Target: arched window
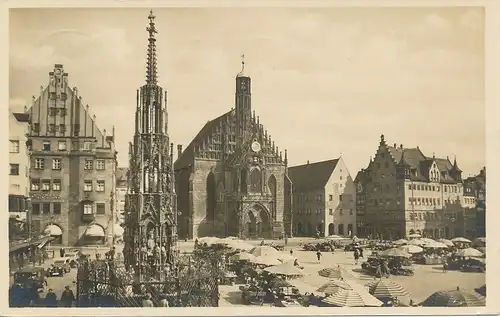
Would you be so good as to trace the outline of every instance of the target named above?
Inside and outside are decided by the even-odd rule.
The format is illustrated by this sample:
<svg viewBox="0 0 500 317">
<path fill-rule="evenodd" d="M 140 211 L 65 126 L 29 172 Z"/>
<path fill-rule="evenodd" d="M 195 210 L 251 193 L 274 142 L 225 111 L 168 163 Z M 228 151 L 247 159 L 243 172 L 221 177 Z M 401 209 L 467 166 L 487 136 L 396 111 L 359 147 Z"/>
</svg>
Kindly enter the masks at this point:
<svg viewBox="0 0 500 317">
<path fill-rule="evenodd" d="M 268 187 L 270 191 L 272 197 L 271 210 L 271 214 L 274 221 L 276 218 L 276 197 L 277 199 L 276 192 L 276 179 L 274 175 L 271 175 L 269 178 L 268 183 Z"/>
<path fill-rule="evenodd" d="M 334 227 L 335 227 L 333 223 L 330 223 L 328 226 L 328 234 L 330 235 L 334 235 Z"/>
<path fill-rule="evenodd" d="M 210 221 L 216 220 L 215 219 L 217 198 L 216 191 L 216 186 L 215 175 L 211 172 L 210 172 L 207 178 L 206 185 L 206 219 Z"/>
<path fill-rule="evenodd" d="M 250 185 L 250 191 L 253 192 L 261 192 L 262 188 L 262 178 L 261 171 L 258 169 L 256 168 L 251 171 L 250 180 L 251 180 Z"/>
<path fill-rule="evenodd" d="M 245 169 L 241 170 L 240 189 L 241 192 L 243 193 L 247 193 L 247 171 L 248 170 Z"/>
</svg>

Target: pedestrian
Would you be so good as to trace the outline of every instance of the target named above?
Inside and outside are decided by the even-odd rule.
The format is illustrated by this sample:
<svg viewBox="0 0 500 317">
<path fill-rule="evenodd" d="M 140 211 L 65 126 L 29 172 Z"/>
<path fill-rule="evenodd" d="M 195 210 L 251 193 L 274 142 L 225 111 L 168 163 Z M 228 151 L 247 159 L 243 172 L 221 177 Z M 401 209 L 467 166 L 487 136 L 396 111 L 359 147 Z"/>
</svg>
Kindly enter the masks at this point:
<svg viewBox="0 0 500 317">
<path fill-rule="evenodd" d="M 443 273 L 447 273 L 448 268 L 448 264 L 447 259 L 444 259 L 443 262 Z"/>
<path fill-rule="evenodd" d="M 387 261 L 385 261 L 383 262 L 385 274 L 386 278 L 389 278 L 390 274 L 390 269 Z"/>
<path fill-rule="evenodd" d="M 322 255 L 320 250 L 318 250 L 316 254 L 318 263 L 320 263 L 320 260 Z"/>
<path fill-rule="evenodd" d="M 364 251 L 362 247 L 360 247 L 359 250 L 359 257 L 364 259 L 363 252 Z"/>
<path fill-rule="evenodd" d="M 72 307 L 74 301 L 76 300 L 73 292 L 68 285 L 67 287 L 66 285 L 65 289 L 62 294 L 60 299 L 61 303 L 64 307 Z"/>
<path fill-rule="evenodd" d="M 10 306 L 13 307 L 23 307 L 22 303 L 24 298 L 25 291 L 20 283 L 15 283 L 10 289 L 9 294 L 9 298 Z"/>
<path fill-rule="evenodd" d="M 33 284 L 28 287 L 28 291 L 29 305 L 31 307 L 36 307 L 40 301 L 40 294 L 38 290 L 38 287 L 34 284 Z"/>
<path fill-rule="evenodd" d="M 357 248 L 354 250 L 354 253 L 355 265 L 359 264 L 358 263 L 359 256 L 359 252 Z"/>
<path fill-rule="evenodd" d="M 48 291 L 45 297 L 44 302 L 45 307 L 57 307 L 57 296 L 53 291 L 52 289 L 48 289 Z"/>
<path fill-rule="evenodd" d="M 63 248 L 61 248 L 60 251 L 60 257 L 64 257 L 65 253 L 65 249 Z"/>
<path fill-rule="evenodd" d="M 111 250 L 109 252 L 109 258 L 112 262 L 113 261 L 115 256 L 116 250 L 117 249 L 113 246 Z"/>
<path fill-rule="evenodd" d="M 289 252 L 292 257 L 293 255 L 293 250 L 291 248 Z"/>
<path fill-rule="evenodd" d="M 161 296 L 160 298 L 159 307 L 169 307 L 169 304 L 167 298 L 166 300 L 166 296 Z"/>
<path fill-rule="evenodd" d="M 144 297 L 143 301 L 142 302 L 142 307 L 154 307 L 153 302 L 152 302 L 150 294 L 146 294 Z"/>
</svg>

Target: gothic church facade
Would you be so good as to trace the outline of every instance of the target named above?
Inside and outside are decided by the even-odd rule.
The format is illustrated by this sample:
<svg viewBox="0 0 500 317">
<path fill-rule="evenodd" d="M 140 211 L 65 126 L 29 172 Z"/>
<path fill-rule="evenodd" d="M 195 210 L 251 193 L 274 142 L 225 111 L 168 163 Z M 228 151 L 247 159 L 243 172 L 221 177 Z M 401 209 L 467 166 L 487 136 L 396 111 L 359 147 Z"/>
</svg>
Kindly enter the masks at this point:
<svg viewBox="0 0 500 317">
<path fill-rule="evenodd" d="M 178 145 L 178 158 L 174 165 L 178 210 L 178 222 L 179 238 L 194 238 L 206 236 L 237 236 L 243 238 L 280 238 L 291 233 L 291 182 L 287 174 L 287 151 L 283 155 L 252 110 L 251 105 L 251 78 L 245 75 L 243 61 L 243 68 L 236 78 L 235 108 L 220 116 L 206 123 L 183 152 L 182 145 Z"/>
</svg>

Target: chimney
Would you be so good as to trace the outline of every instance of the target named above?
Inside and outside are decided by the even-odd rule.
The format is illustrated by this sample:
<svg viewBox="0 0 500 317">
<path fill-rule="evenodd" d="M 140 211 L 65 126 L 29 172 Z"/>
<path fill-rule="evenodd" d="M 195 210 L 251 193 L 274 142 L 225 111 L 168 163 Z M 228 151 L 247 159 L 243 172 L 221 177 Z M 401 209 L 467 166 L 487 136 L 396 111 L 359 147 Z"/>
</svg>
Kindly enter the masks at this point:
<svg viewBox="0 0 500 317">
<path fill-rule="evenodd" d="M 401 143 L 400 145 L 400 149 L 403 149 L 403 145 Z"/>
<path fill-rule="evenodd" d="M 182 153 L 182 146 L 183 145 L 179 144 L 177 145 L 178 157 L 179 158 L 180 158 Z"/>
<path fill-rule="evenodd" d="M 398 144 L 394 143 L 394 148 L 398 147 L 397 146 L 397 145 Z"/>
<path fill-rule="evenodd" d="M 311 161 L 307 160 L 307 164 L 311 163 L 309 162 Z"/>
</svg>

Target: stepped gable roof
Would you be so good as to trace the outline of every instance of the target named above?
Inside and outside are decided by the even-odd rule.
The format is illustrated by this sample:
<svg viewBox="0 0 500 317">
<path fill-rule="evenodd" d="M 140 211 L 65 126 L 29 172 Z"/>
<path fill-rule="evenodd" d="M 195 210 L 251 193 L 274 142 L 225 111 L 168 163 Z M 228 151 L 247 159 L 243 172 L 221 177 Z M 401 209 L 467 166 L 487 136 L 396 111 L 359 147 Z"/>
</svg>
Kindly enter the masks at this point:
<svg viewBox="0 0 500 317">
<path fill-rule="evenodd" d="M 293 189 L 297 191 L 308 191 L 314 189 L 324 188 L 330 178 L 338 163 L 339 159 L 334 159 L 325 161 L 312 163 L 291 167 L 288 170 L 288 174 L 291 180 L 293 185 Z"/>
<path fill-rule="evenodd" d="M 232 114 L 234 110 L 233 109 L 216 118 L 207 122 L 193 139 L 190 143 L 182 153 L 180 157 L 178 158 L 174 164 L 174 169 L 180 169 L 184 168 L 188 166 L 193 163 L 194 157 L 194 148 L 196 143 L 204 139 L 209 137 L 214 131 L 216 126 L 220 124 L 221 121 L 225 121 L 226 118 Z"/>
</svg>

